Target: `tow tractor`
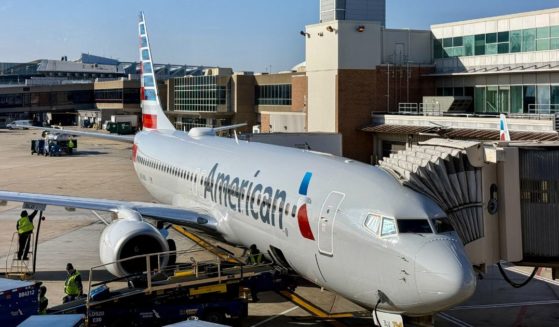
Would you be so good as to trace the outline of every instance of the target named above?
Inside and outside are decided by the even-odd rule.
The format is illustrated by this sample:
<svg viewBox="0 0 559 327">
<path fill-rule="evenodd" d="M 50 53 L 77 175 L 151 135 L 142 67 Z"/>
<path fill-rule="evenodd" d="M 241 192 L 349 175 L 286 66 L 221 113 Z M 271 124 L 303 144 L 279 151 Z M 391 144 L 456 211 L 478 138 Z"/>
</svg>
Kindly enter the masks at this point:
<svg viewBox="0 0 559 327">
<path fill-rule="evenodd" d="M 85 314 L 87 326 L 120 326 L 124 325 L 145 326 L 162 325 L 185 320 L 193 316 L 206 321 L 218 323 L 238 324 L 240 320 L 248 316 L 247 294 L 250 289 L 254 292 L 285 289 L 288 284 L 288 276 L 284 271 L 269 264 L 263 264 L 251 266 L 230 263 L 217 256 L 212 260 L 200 261 L 195 259 L 202 250 L 169 252 L 138 256 L 125 259 L 118 262 L 134 261 L 144 264 L 146 268 L 143 272 L 94 284 L 92 281 L 95 273 L 107 265 L 102 265 L 91 268 L 89 272 L 89 291 L 86 297 L 74 301 L 50 308 L 47 314 Z M 160 263 L 167 257 L 174 256 L 185 262 L 168 267 L 161 267 Z M 109 285 L 119 282 L 121 286 L 114 289 Z"/>
<path fill-rule="evenodd" d="M 77 141 L 75 137 L 64 134 L 53 134 L 46 131 L 43 131 L 41 139 L 36 139 L 31 141 L 31 154 L 34 154 L 48 156 L 60 156 L 64 154 L 71 155 L 77 147 Z"/>
</svg>

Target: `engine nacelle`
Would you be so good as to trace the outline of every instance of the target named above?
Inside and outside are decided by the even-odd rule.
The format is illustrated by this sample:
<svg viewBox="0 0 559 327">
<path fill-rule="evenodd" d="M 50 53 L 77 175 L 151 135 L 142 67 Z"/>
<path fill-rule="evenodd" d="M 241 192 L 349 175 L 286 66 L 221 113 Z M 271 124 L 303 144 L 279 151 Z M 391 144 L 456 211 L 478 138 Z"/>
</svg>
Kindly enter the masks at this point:
<svg viewBox="0 0 559 327">
<path fill-rule="evenodd" d="M 155 227 L 139 219 L 117 219 L 103 230 L 101 237 L 99 250 L 101 262 L 107 264 L 106 269 L 115 276 L 124 276 L 133 273 L 145 271 L 147 263 L 145 258 L 128 260 L 120 263 L 115 263 L 116 261 L 135 256 L 169 251 L 169 246 L 167 241 Z M 161 256 L 160 261 L 161 267 L 166 267 L 168 260 L 168 256 Z M 150 262 L 152 270 L 157 267 L 157 258 L 155 255 Z"/>
</svg>

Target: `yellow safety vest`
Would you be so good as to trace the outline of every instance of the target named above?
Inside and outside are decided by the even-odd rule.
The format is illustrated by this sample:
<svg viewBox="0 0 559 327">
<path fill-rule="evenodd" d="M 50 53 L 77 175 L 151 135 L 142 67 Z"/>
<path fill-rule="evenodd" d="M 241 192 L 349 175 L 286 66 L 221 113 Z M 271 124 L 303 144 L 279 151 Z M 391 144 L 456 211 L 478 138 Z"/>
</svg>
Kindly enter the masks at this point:
<svg viewBox="0 0 559 327">
<path fill-rule="evenodd" d="M 31 221 L 30 221 L 28 216 L 22 216 L 18 221 L 18 233 L 21 234 L 33 231 L 34 227 L 34 226 Z"/>
<path fill-rule="evenodd" d="M 69 140 L 68 143 L 68 147 L 70 148 L 74 148 L 74 146 L 75 146 L 73 141 L 71 140 Z"/>
<path fill-rule="evenodd" d="M 80 294 L 80 292 L 78 286 L 76 282 L 76 278 L 80 275 L 78 271 L 75 271 L 74 274 L 70 275 L 66 280 L 65 284 L 65 288 L 64 290 L 66 295 L 76 296 Z"/>
<path fill-rule="evenodd" d="M 249 264 L 256 265 L 256 264 L 260 264 L 262 261 L 262 255 L 261 253 L 257 253 L 249 256 Z"/>
</svg>

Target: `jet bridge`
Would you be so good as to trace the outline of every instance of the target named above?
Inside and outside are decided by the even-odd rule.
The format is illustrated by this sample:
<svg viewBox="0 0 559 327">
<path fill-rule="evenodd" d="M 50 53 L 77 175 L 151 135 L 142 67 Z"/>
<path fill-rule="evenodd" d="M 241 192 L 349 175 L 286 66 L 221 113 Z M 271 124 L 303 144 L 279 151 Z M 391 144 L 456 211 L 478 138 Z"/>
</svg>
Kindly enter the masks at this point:
<svg viewBox="0 0 559 327">
<path fill-rule="evenodd" d="M 432 139 L 412 146 L 381 161 L 378 165 L 396 177 L 402 184 L 428 196 L 446 211 L 452 224 L 464 243 L 472 264 L 483 268 L 503 260 L 522 265 L 559 268 L 559 154 L 559 143 L 478 142 L 441 139 Z M 554 277 L 558 275 L 554 268 Z"/>
</svg>

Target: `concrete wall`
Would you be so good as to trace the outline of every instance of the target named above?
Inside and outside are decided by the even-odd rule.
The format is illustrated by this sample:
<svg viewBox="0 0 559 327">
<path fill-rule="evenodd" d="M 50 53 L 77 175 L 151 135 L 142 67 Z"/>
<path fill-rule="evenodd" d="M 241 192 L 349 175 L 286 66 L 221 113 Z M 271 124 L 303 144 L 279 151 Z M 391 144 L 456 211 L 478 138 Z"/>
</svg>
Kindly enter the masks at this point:
<svg viewBox="0 0 559 327">
<path fill-rule="evenodd" d="M 247 123 L 247 127 L 241 129 L 240 132 L 248 132 L 252 131 L 252 126 L 257 124 L 257 115 L 254 104 L 255 93 L 255 80 L 253 75 L 234 75 L 231 79 L 231 93 L 232 108 L 235 113 L 233 123 Z"/>
<path fill-rule="evenodd" d="M 319 152 L 332 154 L 338 156 L 342 155 L 341 146 L 342 148 L 341 141 L 342 137 L 340 134 L 330 133 L 270 133 L 266 134 L 263 133 L 259 134 L 240 135 L 242 139 L 247 139 L 251 141 L 269 144 L 305 149 Z"/>
<path fill-rule="evenodd" d="M 261 129 L 262 133 L 304 133 L 305 131 L 306 116 L 305 113 L 285 112 L 262 112 L 261 115 L 264 116 L 268 116 L 269 121 L 267 125 L 262 124 Z"/>
<path fill-rule="evenodd" d="M 292 111 L 297 112 L 307 112 L 308 90 L 308 79 L 306 75 L 298 75 L 292 77 L 292 103 L 291 107 Z"/>
<path fill-rule="evenodd" d="M 382 31 L 382 59 L 383 63 L 391 63 L 404 64 L 408 62 L 413 65 L 422 64 L 432 64 L 432 37 L 430 31 L 397 29 L 386 29 Z"/>
<path fill-rule="evenodd" d="M 506 74 L 497 74 L 475 75 L 444 77 L 440 77 L 436 79 L 436 87 L 469 87 L 491 85 L 523 85 L 546 84 L 559 84 L 559 72 L 538 72 L 540 73 Z"/>
<path fill-rule="evenodd" d="M 309 132 L 329 132 L 338 133 L 337 102 L 337 71 L 328 70 L 326 71 L 319 71 L 307 72 L 308 82 L 309 87 L 308 94 L 308 122 L 307 127 Z"/>
</svg>

